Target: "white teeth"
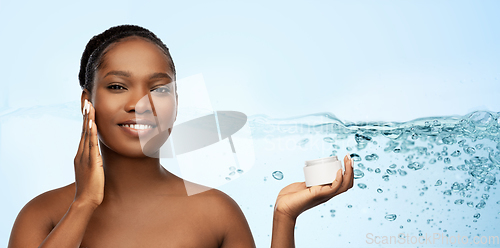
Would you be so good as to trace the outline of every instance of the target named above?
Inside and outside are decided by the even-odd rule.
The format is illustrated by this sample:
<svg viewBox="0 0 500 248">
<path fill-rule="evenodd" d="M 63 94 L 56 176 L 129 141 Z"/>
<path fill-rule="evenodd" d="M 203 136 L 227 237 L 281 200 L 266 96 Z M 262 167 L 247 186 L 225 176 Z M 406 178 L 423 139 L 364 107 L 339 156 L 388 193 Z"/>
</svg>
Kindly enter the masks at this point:
<svg viewBox="0 0 500 248">
<path fill-rule="evenodd" d="M 153 127 L 151 125 L 137 124 L 119 124 L 122 126 L 128 127 L 130 128 L 139 130 L 144 129 L 149 129 Z"/>
</svg>

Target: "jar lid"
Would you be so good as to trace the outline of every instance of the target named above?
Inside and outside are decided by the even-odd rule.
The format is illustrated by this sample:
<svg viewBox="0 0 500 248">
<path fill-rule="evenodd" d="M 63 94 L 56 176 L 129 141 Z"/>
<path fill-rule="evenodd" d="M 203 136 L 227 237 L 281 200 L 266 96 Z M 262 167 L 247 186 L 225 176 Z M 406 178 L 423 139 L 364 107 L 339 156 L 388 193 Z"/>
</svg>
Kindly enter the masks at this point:
<svg viewBox="0 0 500 248">
<path fill-rule="evenodd" d="M 305 161 L 305 165 L 308 166 L 312 166 L 314 165 L 327 163 L 334 162 L 338 161 L 338 157 L 336 156 L 332 156 L 330 157 L 322 158 L 318 159 L 310 160 Z"/>
</svg>

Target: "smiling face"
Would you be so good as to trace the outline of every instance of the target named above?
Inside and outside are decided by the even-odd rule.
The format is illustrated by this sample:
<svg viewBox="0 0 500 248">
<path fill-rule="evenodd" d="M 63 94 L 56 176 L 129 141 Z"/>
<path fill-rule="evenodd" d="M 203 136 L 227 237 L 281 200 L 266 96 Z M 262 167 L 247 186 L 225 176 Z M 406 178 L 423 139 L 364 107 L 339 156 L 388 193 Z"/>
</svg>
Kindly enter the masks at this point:
<svg viewBox="0 0 500 248">
<path fill-rule="evenodd" d="M 142 38 L 131 36 L 110 45 L 105 51 L 102 64 L 95 74 L 91 100 L 96 111 L 95 121 L 98 128 L 99 138 L 103 144 L 115 152 L 128 157 L 136 157 L 153 156 L 168 138 L 177 114 L 177 98 L 174 82 L 175 76 L 171 68 L 170 61 L 158 46 Z"/>
</svg>

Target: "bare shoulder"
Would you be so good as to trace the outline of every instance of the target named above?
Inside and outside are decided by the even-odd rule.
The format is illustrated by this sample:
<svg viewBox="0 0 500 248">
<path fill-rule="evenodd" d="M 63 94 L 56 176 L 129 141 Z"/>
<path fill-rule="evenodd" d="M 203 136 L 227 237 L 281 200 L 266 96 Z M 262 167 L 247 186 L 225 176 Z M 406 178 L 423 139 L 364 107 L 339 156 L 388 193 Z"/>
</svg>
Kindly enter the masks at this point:
<svg viewBox="0 0 500 248">
<path fill-rule="evenodd" d="M 230 196 L 223 192 L 219 190 L 214 188 L 210 188 L 205 186 L 186 181 L 186 188 L 190 188 L 189 191 L 194 192 L 202 192 L 190 196 L 194 202 L 200 203 L 204 210 L 209 212 L 214 215 L 220 217 L 226 216 L 232 213 L 237 214 L 241 211 L 237 203 Z"/>
<path fill-rule="evenodd" d="M 54 222 L 60 216 L 65 214 L 72 202 L 74 197 L 74 183 L 61 187 L 44 192 L 35 197 L 26 204 L 21 211 L 28 211 L 33 212 L 40 216 L 40 218 L 46 218 L 47 223 L 50 223 L 51 227 L 55 226 Z"/>
<path fill-rule="evenodd" d="M 55 219 L 62 211 L 64 216 L 64 208 L 68 209 L 72 201 L 70 192 L 71 188 L 71 184 L 63 187 L 48 191 L 40 194 L 29 201 L 20 211 L 13 225 L 8 247 L 25 247 L 38 246 L 43 241 L 53 228 Z"/>
<path fill-rule="evenodd" d="M 204 211 L 207 216 L 209 216 L 212 227 L 222 235 L 222 247 L 255 247 L 255 245 L 251 231 L 243 212 L 235 200 L 225 193 L 216 189 L 211 189 L 192 197 L 198 198 L 200 210 Z"/>
</svg>

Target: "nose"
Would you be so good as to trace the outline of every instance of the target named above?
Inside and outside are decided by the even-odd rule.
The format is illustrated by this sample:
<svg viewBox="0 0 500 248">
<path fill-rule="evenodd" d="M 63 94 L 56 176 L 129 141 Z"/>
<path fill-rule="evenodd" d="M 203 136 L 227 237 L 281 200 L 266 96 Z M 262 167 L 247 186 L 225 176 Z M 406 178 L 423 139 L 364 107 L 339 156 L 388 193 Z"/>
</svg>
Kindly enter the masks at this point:
<svg viewBox="0 0 500 248">
<path fill-rule="evenodd" d="M 124 109 L 128 112 L 136 112 L 136 114 L 140 114 L 150 112 L 152 112 L 152 108 L 149 96 L 149 91 L 139 90 L 135 92 L 131 92 L 129 96 L 130 96 Z"/>
</svg>

